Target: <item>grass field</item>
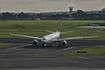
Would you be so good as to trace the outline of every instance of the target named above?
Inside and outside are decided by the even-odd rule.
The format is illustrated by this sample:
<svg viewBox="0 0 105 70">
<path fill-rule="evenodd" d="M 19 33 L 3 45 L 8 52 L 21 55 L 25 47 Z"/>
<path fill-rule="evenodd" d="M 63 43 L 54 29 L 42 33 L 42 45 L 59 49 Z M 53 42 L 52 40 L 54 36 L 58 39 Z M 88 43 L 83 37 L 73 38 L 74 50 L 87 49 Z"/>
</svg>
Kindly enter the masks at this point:
<svg viewBox="0 0 105 70">
<path fill-rule="evenodd" d="M 7 43 L 0 43 L 0 48 L 11 46 L 15 45 L 17 44 Z"/>
<path fill-rule="evenodd" d="M 105 55 L 105 46 L 101 47 L 97 46 L 93 47 L 89 47 L 84 49 L 78 50 L 71 52 L 67 52 L 69 53 L 62 54 L 62 56 L 66 56 L 77 55 Z M 77 53 L 77 51 L 87 51 L 89 53 Z"/>
<path fill-rule="evenodd" d="M 43 31 L 47 30 L 56 31 L 58 23 L 58 20 L 43 20 L 39 21 L 35 20 L 8 20 L 6 21 L 0 21 L 0 31 L 19 31 L 17 30 L 26 31 L 30 31 L 28 30 L 33 31 Z M 89 23 L 105 23 L 105 21 L 101 20 L 92 20 L 94 21 L 90 20 L 88 20 L 84 21 L 86 20 L 81 20 L 67 21 L 62 20 L 61 22 L 60 20 L 60 31 L 89 31 L 96 30 L 98 29 L 94 29 L 86 28 L 87 29 L 81 28 L 75 28 L 76 26 L 85 25 Z"/>
<path fill-rule="evenodd" d="M 27 35 L 32 36 L 41 37 L 47 34 L 50 34 L 46 32 L 42 32 L 46 30 L 52 31 L 56 31 L 57 30 L 58 20 L 39 20 L 41 21 L 33 20 L 8 20 L 6 21 L 0 21 L 0 38 L 20 38 L 22 37 L 17 37 L 9 35 L 9 31 L 10 32 L 14 34 Z M 101 29 L 99 28 L 100 29 L 96 28 L 75 28 L 78 26 L 88 25 L 88 23 L 96 23 L 101 24 L 105 23 L 105 21 L 101 20 L 80 20 L 66 21 L 62 20 L 61 22 L 60 20 L 60 31 L 73 31 L 73 33 L 70 33 L 62 34 L 60 38 L 74 37 L 83 36 L 99 36 L 96 38 L 82 39 L 85 40 L 105 40 L 105 33 L 101 33 L 101 32 L 105 32 L 105 31 L 96 31 Z M 105 46 L 103 47 L 92 47 L 80 50 L 77 51 L 81 51 L 88 51 L 88 53 L 76 53 L 78 52 L 76 51 L 64 54 L 62 54 L 63 56 L 78 55 L 105 55 Z M 2 44 L 1 42 L 0 47 L 4 47 L 14 45 L 16 44 L 4 44 L 6 43 Z M 88 31 L 92 33 L 78 33 L 81 32 L 86 32 Z M 40 31 L 41 32 L 36 32 L 36 31 Z"/>
<path fill-rule="evenodd" d="M 8 32 L 10 32 L 16 34 L 27 35 L 41 37 L 49 33 L 45 32 L 31 32 L 34 31 L 43 31 L 47 30 L 51 31 L 55 31 L 57 30 L 58 20 L 39 20 L 41 21 L 33 20 L 9 20 L 5 21 L 0 21 L 0 38 L 21 38 L 19 37 L 10 36 Z M 75 28 L 78 26 L 83 25 L 87 25 L 89 23 L 105 23 L 105 21 L 101 20 L 81 20 L 67 21 L 61 20 L 60 23 L 60 31 L 69 31 L 80 32 L 84 32 L 88 31 L 93 32 L 97 30 L 98 30 L 100 29 L 92 28 Z M 61 38 L 69 37 L 84 36 L 90 36 L 97 35 L 100 37 L 96 38 L 92 38 L 90 39 L 97 40 L 105 40 L 104 35 L 103 33 L 98 33 L 98 32 L 96 33 L 71 33 L 63 34 L 62 33 Z M 100 32 L 102 31 L 98 31 Z"/>
</svg>

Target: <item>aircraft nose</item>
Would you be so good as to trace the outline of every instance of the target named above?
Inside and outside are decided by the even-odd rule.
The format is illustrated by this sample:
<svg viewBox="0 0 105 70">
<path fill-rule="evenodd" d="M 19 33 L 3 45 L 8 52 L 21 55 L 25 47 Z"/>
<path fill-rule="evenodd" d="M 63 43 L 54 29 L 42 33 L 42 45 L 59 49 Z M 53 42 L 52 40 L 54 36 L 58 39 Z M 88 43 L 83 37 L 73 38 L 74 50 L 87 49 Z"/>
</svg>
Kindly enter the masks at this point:
<svg viewBox="0 0 105 70">
<path fill-rule="evenodd" d="M 46 41 L 42 41 L 42 43 L 48 43 Z"/>
<path fill-rule="evenodd" d="M 42 43 L 46 43 L 46 41 L 45 40 L 41 40 Z"/>
<path fill-rule="evenodd" d="M 50 42 L 46 40 L 41 40 L 42 43 L 46 43 L 46 44 Z"/>
</svg>

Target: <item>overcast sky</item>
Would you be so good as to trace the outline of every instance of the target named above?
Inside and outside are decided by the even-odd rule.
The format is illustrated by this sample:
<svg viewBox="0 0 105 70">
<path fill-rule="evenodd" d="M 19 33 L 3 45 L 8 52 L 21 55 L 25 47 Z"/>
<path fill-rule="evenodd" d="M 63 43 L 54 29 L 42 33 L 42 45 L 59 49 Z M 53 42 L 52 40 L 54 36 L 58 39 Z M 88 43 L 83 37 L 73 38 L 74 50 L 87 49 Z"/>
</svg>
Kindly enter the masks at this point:
<svg viewBox="0 0 105 70">
<path fill-rule="evenodd" d="M 105 0 L 0 0 L 0 12 L 16 12 L 16 13 L 24 11 L 22 12 L 33 12 L 37 13 L 42 12 L 56 12 L 60 11 L 58 12 L 63 11 L 69 11 L 68 7 L 71 6 L 75 7 L 74 8 L 73 10 L 75 11 L 79 9 L 86 11 L 95 10 L 102 10 L 100 9 L 105 8 Z"/>
</svg>

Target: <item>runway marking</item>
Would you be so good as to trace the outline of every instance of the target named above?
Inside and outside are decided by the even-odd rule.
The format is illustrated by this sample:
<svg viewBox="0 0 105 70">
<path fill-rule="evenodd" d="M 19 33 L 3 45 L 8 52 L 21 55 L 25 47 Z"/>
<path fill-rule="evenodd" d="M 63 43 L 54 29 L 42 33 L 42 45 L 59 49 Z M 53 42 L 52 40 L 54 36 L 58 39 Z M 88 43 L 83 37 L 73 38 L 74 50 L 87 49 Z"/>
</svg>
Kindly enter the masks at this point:
<svg viewBox="0 0 105 70">
<path fill-rule="evenodd" d="M 62 50 L 58 50 L 46 53 L 38 54 L 35 56 L 39 56 L 48 54 L 57 52 L 66 50 L 74 48 L 75 47 L 68 47 L 70 48 L 66 48 Z"/>
<path fill-rule="evenodd" d="M 86 59 L 96 61 L 101 62 L 105 62 L 105 61 L 98 60 L 90 58 L 88 58 L 80 56 L 76 56 L 76 57 Z M 77 60 L 73 61 L 77 63 Z"/>
<path fill-rule="evenodd" d="M 63 49 L 64 50 L 66 50 L 74 48 L 75 47 L 71 47 Z"/>
<path fill-rule="evenodd" d="M 6 55 L 4 54 L 0 54 L 1 55 Z"/>
<path fill-rule="evenodd" d="M 49 54 L 58 52 L 63 51 L 74 48 L 75 47 L 70 47 L 68 48 L 67 48 L 59 50 L 49 52 L 36 54 L 21 54 L 21 53 L 18 55 L 33 55 L 40 56 Z M 17 48 L 19 48 L 27 46 L 28 45 L 24 45 L 24 46 L 12 47 L 16 49 Z M 19 53 L 16 53 L 12 54 L 0 54 L 0 55 L 4 56 L 2 55 L 12 55 L 17 54 Z M 31 45 L 30 43 L 29 45 Z M 26 52 L 26 51 L 25 50 L 25 52 Z M 23 52 L 22 51 L 22 53 L 23 53 Z"/>
<path fill-rule="evenodd" d="M 18 55 L 33 55 L 40 56 L 49 54 L 58 52 L 63 51 L 74 48 L 75 47 L 68 47 L 70 48 L 60 49 L 62 50 L 57 50 L 49 52 L 36 54 L 21 54 L 21 53 Z M 24 47 L 29 45 L 33 45 L 32 44 L 28 44 L 26 45 L 14 47 L 12 48 L 14 49 Z M 2 55 L 14 55 L 19 53 L 14 53 L 12 54 L 0 54 L 0 55 L 4 56 Z M 9 49 L 11 49 L 10 47 Z M 27 52 L 26 50 L 25 52 Z M 7 49 L 6 48 L 6 50 L 7 50 Z M 22 53 L 23 53 L 23 52 L 22 51 Z"/>
<path fill-rule="evenodd" d="M 40 56 L 53 53 L 61 51 L 65 51 L 63 50 L 58 50 L 54 51 L 45 53 L 35 54 L 21 54 L 21 53 L 18 55 L 31 55 Z M 12 55 L 17 54 L 19 53 L 16 53 L 12 54 L 0 54 L 0 55 L 4 56 L 5 55 Z M 25 50 L 25 52 L 26 52 L 26 51 Z M 23 52 L 22 51 L 22 53 L 23 53 Z"/>
<path fill-rule="evenodd" d="M 50 52 L 38 54 L 35 55 L 38 56 L 49 54 L 62 51 L 74 48 L 75 47 L 68 47 L 70 48 L 66 48 L 62 50 L 58 50 Z"/>
<path fill-rule="evenodd" d="M 58 51 L 54 51 L 46 53 L 36 54 L 36 56 L 39 56 L 48 54 L 57 52 L 62 51 L 64 50 L 56 50 Z"/>
<path fill-rule="evenodd" d="M 13 47 L 14 49 L 24 47 L 32 45 L 33 44 L 28 44 L 24 45 L 15 47 Z"/>
</svg>

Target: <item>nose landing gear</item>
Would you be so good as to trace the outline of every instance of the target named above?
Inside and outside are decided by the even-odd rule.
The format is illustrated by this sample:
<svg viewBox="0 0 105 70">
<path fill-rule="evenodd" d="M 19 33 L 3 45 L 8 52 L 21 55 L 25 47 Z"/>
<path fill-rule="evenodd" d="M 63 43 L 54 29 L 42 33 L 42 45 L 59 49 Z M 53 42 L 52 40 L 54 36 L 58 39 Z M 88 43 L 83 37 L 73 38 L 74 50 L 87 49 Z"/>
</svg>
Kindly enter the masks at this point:
<svg viewBox="0 0 105 70">
<path fill-rule="evenodd" d="M 42 46 L 47 48 L 47 44 L 44 44 L 43 42 Z"/>
</svg>

